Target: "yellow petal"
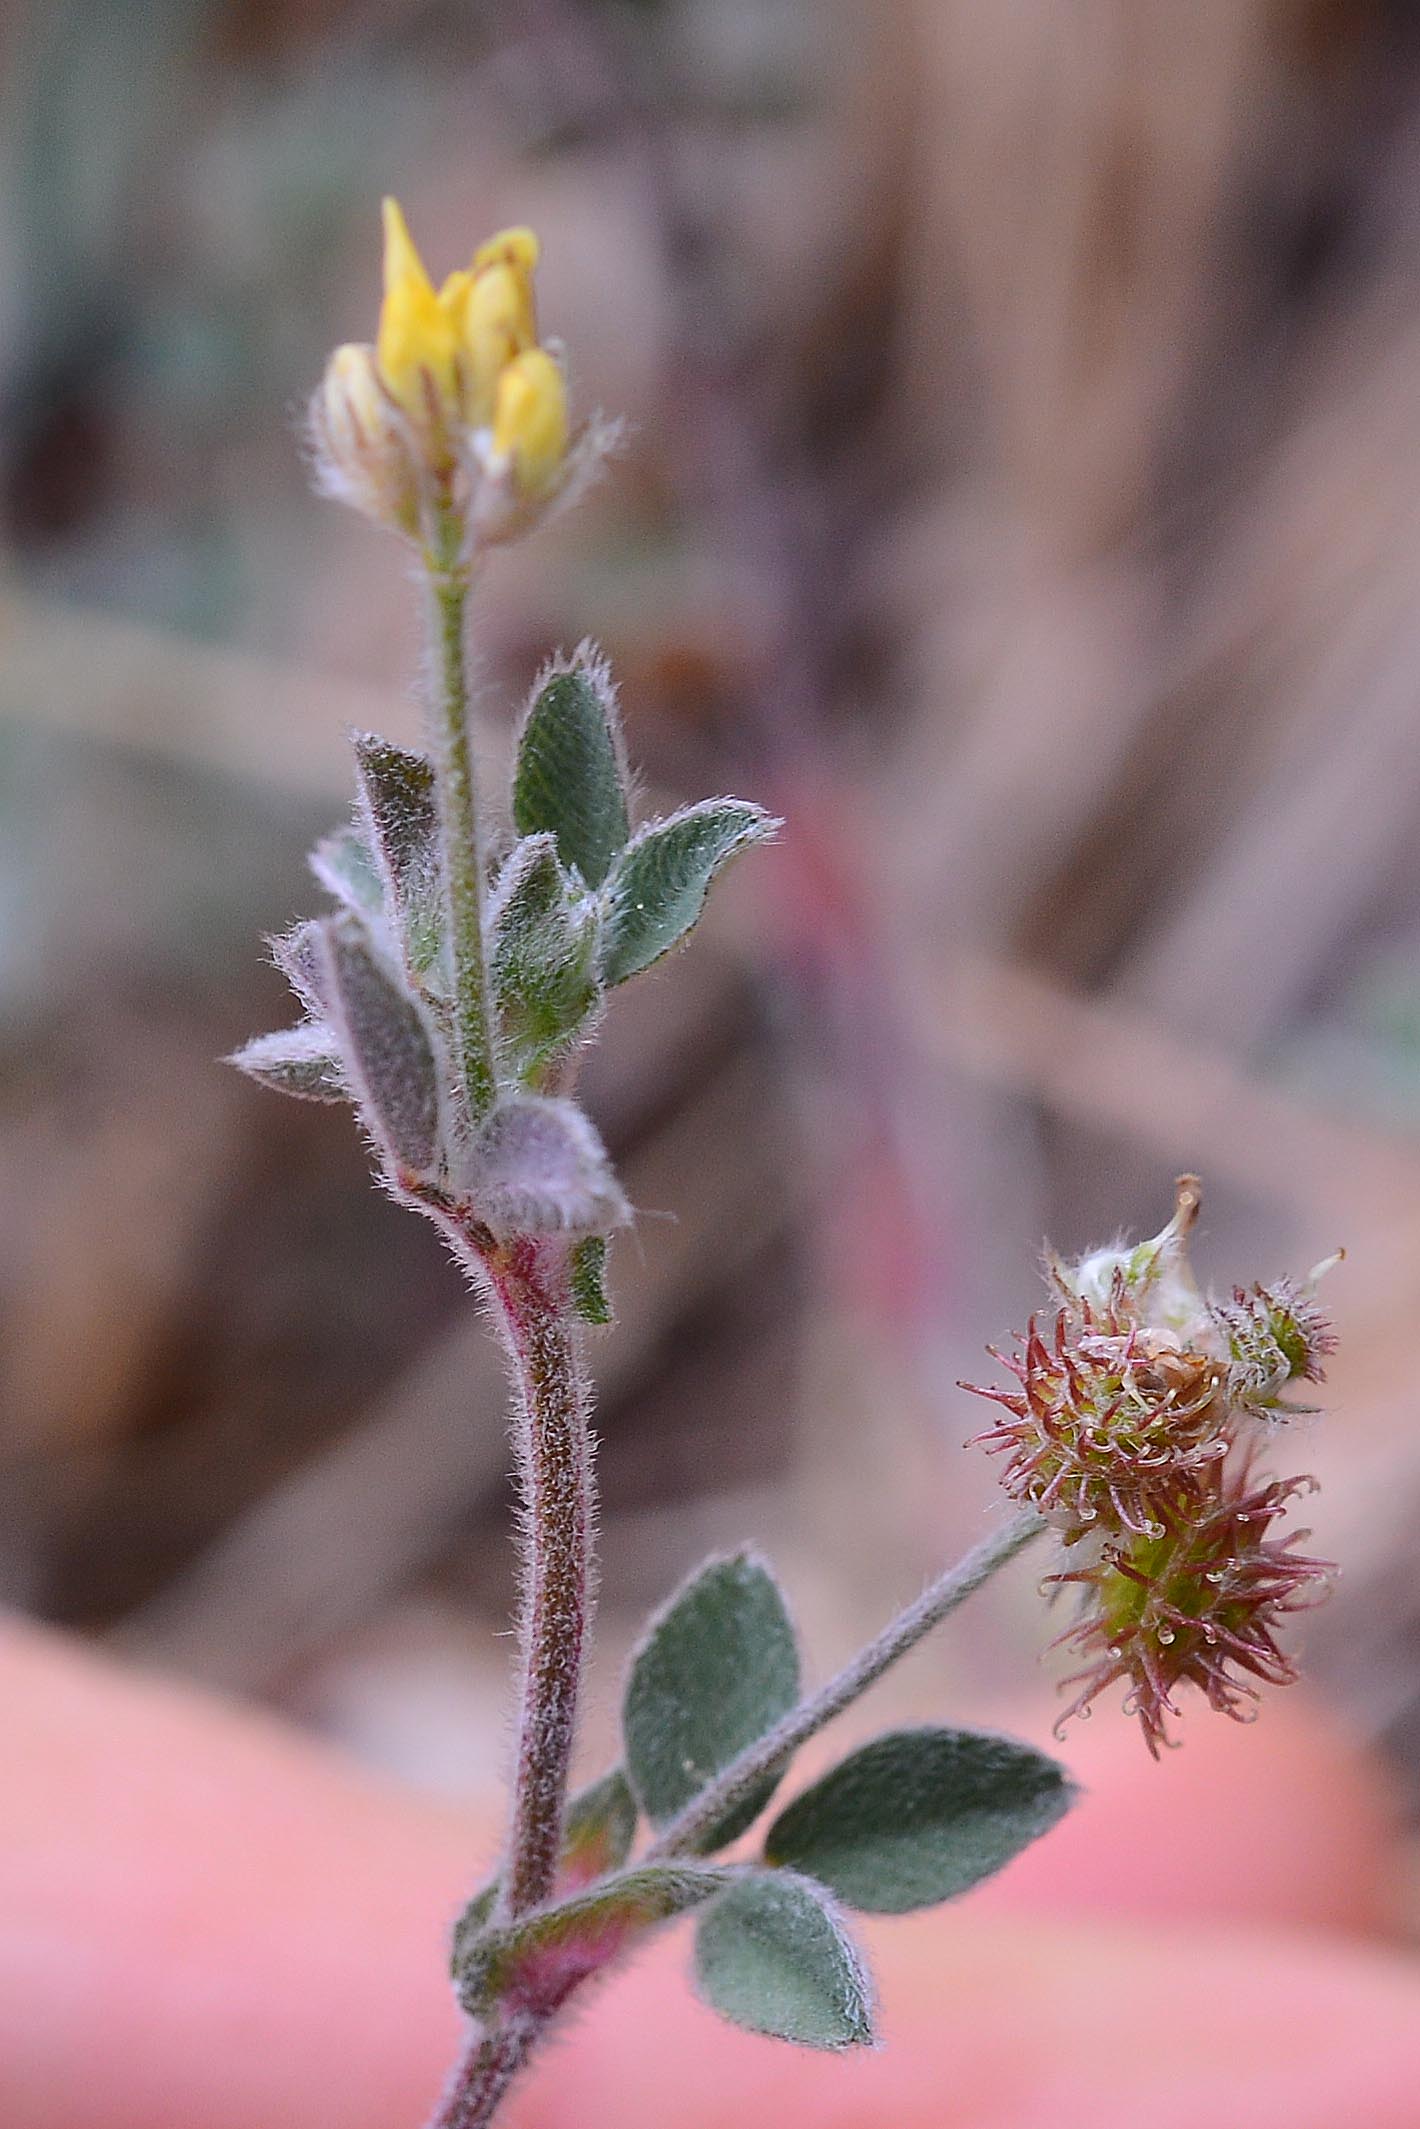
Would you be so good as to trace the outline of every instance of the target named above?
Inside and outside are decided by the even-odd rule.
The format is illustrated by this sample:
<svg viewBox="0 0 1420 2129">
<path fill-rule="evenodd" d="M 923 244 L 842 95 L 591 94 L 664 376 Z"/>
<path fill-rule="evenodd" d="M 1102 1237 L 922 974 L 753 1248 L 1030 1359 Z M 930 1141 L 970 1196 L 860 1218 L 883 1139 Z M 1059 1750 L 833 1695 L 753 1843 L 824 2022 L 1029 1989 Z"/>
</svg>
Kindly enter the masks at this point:
<svg viewBox="0 0 1420 2129">
<path fill-rule="evenodd" d="M 471 269 L 475 274 L 494 263 L 507 263 L 530 278 L 537 266 L 540 256 L 540 241 L 531 229 L 523 226 L 515 226 L 498 233 L 475 250 Z"/>
<path fill-rule="evenodd" d="M 459 269 L 449 274 L 438 291 L 437 298 L 440 307 L 458 330 L 463 308 L 473 277 L 471 270 Z"/>
<path fill-rule="evenodd" d="M 542 348 L 532 348 L 516 356 L 503 370 L 497 382 L 492 441 L 493 455 L 510 463 L 516 487 L 524 496 L 538 496 L 551 486 L 561 470 L 568 443 L 568 413 L 565 381 L 555 361 Z"/>
<path fill-rule="evenodd" d="M 377 363 L 384 385 L 412 419 L 426 424 L 458 416 L 457 337 L 455 327 L 436 295 L 397 203 L 389 198 L 384 203 L 385 243 L 385 295 L 381 310 L 377 346 Z"/>
<path fill-rule="evenodd" d="M 414 283 L 433 295 L 432 285 L 419 253 L 411 237 L 402 208 L 394 198 L 386 196 L 382 204 L 384 243 L 384 289 L 387 297 L 402 283 Z"/>
<path fill-rule="evenodd" d="M 527 278 L 508 262 L 495 262 L 474 273 L 463 287 L 459 334 L 465 391 L 465 416 L 475 426 L 484 426 L 492 419 L 499 376 L 514 358 L 533 348 L 536 339 L 531 285 Z"/>
</svg>

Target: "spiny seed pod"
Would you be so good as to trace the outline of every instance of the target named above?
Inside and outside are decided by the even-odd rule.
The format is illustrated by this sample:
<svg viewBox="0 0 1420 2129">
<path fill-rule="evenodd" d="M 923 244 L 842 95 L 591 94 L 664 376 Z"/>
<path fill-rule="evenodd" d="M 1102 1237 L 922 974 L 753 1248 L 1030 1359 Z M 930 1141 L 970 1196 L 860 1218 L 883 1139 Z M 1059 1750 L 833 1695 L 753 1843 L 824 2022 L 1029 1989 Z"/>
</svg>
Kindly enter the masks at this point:
<svg viewBox="0 0 1420 2129">
<path fill-rule="evenodd" d="M 1324 1595 L 1328 1566 L 1292 1550 L 1304 1534 L 1269 1536 L 1290 1501 L 1314 1481 L 1254 1476 L 1251 1460 L 1258 1419 L 1297 1412 L 1278 1397 L 1287 1381 L 1317 1378 L 1336 1341 L 1313 1296 L 1322 1265 L 1305 1281 L 1236 1289 L 1230 1303 L 1205 1303 L 1188 1262 L 1187 1236 L 1199 1213 L 1199 1185 L 1192 1176 L 1180 1178 L 1174 1216 L 1158 1236 L 1136 1247 L 1120 1244 L 1068 1266 L 1047 1253 L 1047 1276 L 1062 1304 L 1047 1334 L 1033 1322 L 1017 1353 L 995 1356 L 1016 1379 L 1005 1389 L 962 1385 L 1002 1406 L 1004 1416 L 975 1440 L 1004 1458 L 1002 1482 L 1007 1495 L 1034 1508 L 1058 1532 L 1067 1564 L 1046 1580 L 1053 1591 L 1072 1585 L 1082 1597 L 1081 1615 L 1061 1639 L 1093 1660 L 1067 1684 L 1084 1684 L 1066 1715 L 1085 1715 L 1096 1696 L 1116 1680 L 1128 1682 L 1126 1710 L 1138 1716 L 1151 1752 L 1159 1753 L 1177 1686 L 1191 1682 L 1220 1711 L 1241 1719 L 1257 1696 L 1249 1679 L 1281 1684 L 1296 1675 L 1276 1636 L 1285 1616 Z"/>
<path fill-rule="evenodd" d="M 1223 1363 L 1212 1355 L 1183 1348 L 1172 1333 L 1143 1327 L 1131 1318 L 1123 1278 L 1116 1272 L 1113 1298 L 1101 1309 L 1084 1300 L 1075 1311 L 1060 1310 L 1048 1341 L 1033 1322 L 1018 1354 L 991 1353 L 1016 1377 L 1017 1389 L 961 1385 L 1001 1405 L 1008 1416 L 974 1440 L 1007 1459 L 1000 1480 L 1009 1496 L 1034 1507 L 1070 1537 L 1097 1523 L 1147 1537 L 1162 1534 L 1164 1512 L 1177 1512 L 1179 1498 L 1228 1452 Z"/>
<path fill-rule="evenodd" d="M 1235 1287 L 1231 1301 L 1211 1306 L 1228 1354 L 1228 1393 L 1231 1401 L 1249 1411 L 1277 1418 L 1312 1411 L 1317 1408 L 1280 1402 L 1280 1394 L 1288 1382 L 1299 1380 L 1318 1382 L 1324 1379 L 1324 1361 L 1335 1351 L 1336 1339 L 1330 1321 L 1315 1301 L 1315 1281 L 1338 1260 L 1333 1257 L 1302 1282 L 1283 1280 L 1269 1286 Z"/>
<path fill-rule="evenodd" d="M 1129 1681 L 1124 1712 L 1136 1715 L 1152 1755 L 1170 1742 L 1164 1717 L 1179 1713 L 1173 1697 L 1181 1683 L 1197 1686 L 1214 1709 L 1238 1720 L 1252 1720 L 1259 1697 L 1251 1679 L 1278 1686 L 1295 1680 L 1298 1672 L 1277 1638 L 1288 1616 L 1321 1601 L 1334 1570 L 1330 1564 L 1292 1550 L 1310 1534 L 1302 1529 L 1280 1538 L 1267 1535 L 1294 1497 L 1315 1487 L 1310 1477 L 1254 1482 L 1247 1457 L 1215 1474 L 1204 1509 L 1155 1536 L 1105 1540 L 1094 1563 L 1048 1577 L 1054 1587 L 1073 1585 L 1084 1593 L 1084 1614 L 1059 1640 L 1094 1660 L 1064 1682 L 1083 1686 L 1060 1720 L 1086 1715 L 1094 1698 L 1118 1679 Z"/>
</svg>

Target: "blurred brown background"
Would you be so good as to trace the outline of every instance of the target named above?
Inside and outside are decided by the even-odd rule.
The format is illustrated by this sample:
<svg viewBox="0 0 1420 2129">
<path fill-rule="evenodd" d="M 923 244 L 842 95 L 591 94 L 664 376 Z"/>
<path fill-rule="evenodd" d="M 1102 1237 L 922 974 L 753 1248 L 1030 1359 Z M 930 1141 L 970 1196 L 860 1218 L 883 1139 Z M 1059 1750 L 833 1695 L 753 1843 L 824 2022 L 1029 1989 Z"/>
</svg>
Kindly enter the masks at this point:
<svg viewBox="0 0 1420 2129">
<path fill-rule="evenodd" d="M 605 1561 L 599 1724 L 636 1619 L 705 1548 L 752 1534 L 781 1562 L 821 1666 L 979 1528 L 993 1478 L 962 1441 L 986 1421 L 953 1384 L 1035 1304 L 1034 1252 L 1160 1225 L 1180 1167 L 1208 1181 L 1201 1268 L 1216 1283 L 1301 1270 L 1344 1240 L 1333 1418 L 1301 1447 L 1326 1484 L 1313 1521 L 1346 1582 L 1311 1634 L 1313 1671 L 1345 1714 L 1412 1769 L 1420 1722 L 1420 1436 L 1414 1394 L 1420 1226 L 1420 20 L 1398 0 L 414 0 L 47 0 L 0 26 L 0 824 L 0 1595 L 159 1664 L 275 1702 L 420 1782 L 466 1788 L 501 1765 L 509 1569 L 501 1369 L 432 1234 L 374 1194 L 348 1117 L 266 1096 L 213 1060 L 287 1012 L 258 938 L 319 901 L 301 853 L 345 804 L 344 722 L 413 735 L 411 597 L 394 549 L 305 489 L 298 412 L 331 343 L 374 328 L 378 196 L 397 190 L 437 274 L 509 219 L 543 233 L 543 322 L 568 341 L 578 399 L 630 418 L 629 446 L 590 504 L 488 571 L 479 616 L 489 765 L 539 657 L 593 630 L 611 653 L 651 792 L 741 790 L 789 817 L 783 848 L 746 864 L 694 950 L 620 1001 L 587 1085 L 643 1217 L 613 1264 L 622 1326 L 600 1345 Z M 1028 1571 L 901 1692 L 1049 1694 L 1034 1657 L 1047 1632 Z"/>
</svg>

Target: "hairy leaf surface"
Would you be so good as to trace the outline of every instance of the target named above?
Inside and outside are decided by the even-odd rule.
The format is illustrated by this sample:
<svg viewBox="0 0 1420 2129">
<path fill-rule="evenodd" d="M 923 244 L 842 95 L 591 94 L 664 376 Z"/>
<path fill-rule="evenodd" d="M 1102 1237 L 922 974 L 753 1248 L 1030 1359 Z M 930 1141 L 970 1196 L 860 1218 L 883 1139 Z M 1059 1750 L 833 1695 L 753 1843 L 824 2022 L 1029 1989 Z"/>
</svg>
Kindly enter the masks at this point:
<svg viewBox="0 0 1420 2129">
<path fill-rule="evenodd" d="M 839 2050 L 873 2043 L 871 1984 L 865 1964 L 822 1888 L 792 1874 L 764 1872 L 740 1880 L 717 1898 L 700 1919 L 696 1932 L 695 1969 L 698 1988 L 706 2002 L 728 2020 L 750 2031 L 822 2049 Z"/>
<path fill-rule="evenodd" d="M 559 862 L 555 839 L 550 833 L 523 838 L 508 858 L 500 876 L 492 914 L 492 980 L 503 1035 L 515 1072 L 532 1084 L 545 1067 L 563 1053 L 599 1003 L 602 992 L 597 969 L 598 912 L 594 899 L 576 892 Z"/>
<path fill-rule="evenodd" d="M 724 799 L 704 802 L 640 829 L 618 860 L 604 890 L 605 918 L 602 955 L 603 976 L 613 986 L 644 970 L 684 939 L 700 917 L 712 879 L 737 852 L 771 837 L 779 824 L 757 806 L 741 801 Z"/>
<path fill-rule="evenodd" d="M 800 1678 L 796 1637 L 780 1588 L 767 1566 L 747 1552 L 712 1560 L 696 1572 L 653 1619 L 633 1660 L 624 1700 L 623 1725 L 628 1771 L 643 1808 L 654 1823 L 665 1823 L 692 1801 L 718 1772 L 771 1729 L 797 1702 Z M 708 1849 L 730 1840 L 756 1817 L 776 1785 L 778 1774 L 766 1776 L 754 1796 L 729 1816 L 703 1844 Z"/>
<path fill-rule="evenodd" d="M 503 1096 L 488 1117 L 473 1150 L 472 1190 L 479 1215 L 500 1239 L 519 1234 L 581 1234 L 604 1231 L 627 1222 L 629 1210 L 605 1150 L 590 1120 L 572 1102 L 530 1094 Z"/>
<path fill-rule="evenodd" d="M 307 1021 L 290 1028 L 252 1039 L 226 1060 L 258 1082 L 298 1098 L 327 1103 L 346 1101 L 352 1098 L 342 1072 L 336 1044 L 329 1028 L 317 1021 Z"/>
<path fill-rule="evenodd" d="M 1076 1794 L 1064 1770 L 1054 1759 L 1009 1738 L 970 1730 L 922 1727 L 889 1732 L 856 1751 L 786 1807 L 768 1832 L 764 1851 L 769 1862 L 799 1869 L 826 1885 L 848 1905 L 867 1912 L 902 1913 L 953 1898 L 1000 1869 L 1063 1816 Z"/>
<path fill-rule="evenodd" d="M 423 978 L 433 973 L 442 949 L 443 916 L 440 849 L 435 770 L 429 758 L 370 733 L 353 734 L 357 779 L 357 804 L 366 842 L 382 888 L 385 916 L 410 976 Z"/>
<path fill-rule="evenodd" d="M 615 693 L 606 664 L 584 645 L 568 666 L 555 666 L 536 682 L 519 738 L 513 788 L 513 818 L 520 835 L 552 832 L 563 864 L 576 870 L 587 887 L 599 887 L 629 834 L 628 790 Z"/>
<path fill-rule="evenodd" d="M 487 1929 L 467 1941 L 455 1970 L 459 1999 L 470 2015 L 481 2016 L 493 2011 L 542 2013 L 555 2009 L 575 1986 L 652 1929 L 710 1898 L 725 1883 L 725 1873 L 707 1865 L 645 1864 L 617 1874 L 589 1890 L 503 1926 Z"/>
<path fill-rule="evenodd" d="M 365 933 L 349 919 L 334 918 L 320 927 L 321 955 L 318 989 L 337 1039 L 345 1071 L 367 1126 L 396 1168 L 422 1177 L 433 1174 L 439 1147 L 439 1099 L 437 1070 L 431 1036 L 417 1005 L 400 986 Z"/>
</svg>

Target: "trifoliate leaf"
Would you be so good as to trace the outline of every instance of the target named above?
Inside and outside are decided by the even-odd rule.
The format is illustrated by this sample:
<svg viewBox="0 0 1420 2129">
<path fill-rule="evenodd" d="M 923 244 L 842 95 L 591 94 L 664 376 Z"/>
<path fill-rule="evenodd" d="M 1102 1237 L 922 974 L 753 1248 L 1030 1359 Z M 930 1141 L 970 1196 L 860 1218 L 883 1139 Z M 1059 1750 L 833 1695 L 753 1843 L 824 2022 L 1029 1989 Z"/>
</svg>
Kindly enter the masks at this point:
<svg viewBox="0 0 1420 2129">
<path fill-rule="evenodd" d="M 873 2043 L 871 1983 L 864 1962 L 821 1888 L 791 1874 L 763 1872 L 742 1879 L 718 1897 L 701 1918 L 696 1929 L 695 1972 L 699 1994 L 721 2015 L 749 2031 L 822 2049 L 839 2050 Z"/>
<path fill-rule="evenodd" d="M 331 1030 L 318 1021 L 306 1021 L 294 1027 L 252 1039 L 226 1060 L 252 1078 L 277 1090 L 300 1098 L 327 1103 L 350 1100 Z"/>
<path fill-rule="evenodd" d="M 603 889 L 604 918 L 602 970 L 607 985 L 615 985 L 642 971 L 679 943 L 699 919 L 713 877 L 738 851 L 771 837 L 779 824 L 757 806 L 737 800 L 714 800 L 693 806 L 639 830 L 616 863 Z"/>
<path fill-rule="evenodd" d="M 855 1752 L 790 1804 L 773 1823 L 765 1843 L 766 1861 L 799 1869 L 825 1885 L 848 1905 L 867 1912 L 899 1913 L 949 1900 L 992 1874 L 1060 1820 L 1076 1792 L 1057 1761 L 1009 1738 L 969 1730 L 923 1727 L 887 1733 Z"/>
<path fill-rule="evenodd" d="M 520 835 L 552 832 L 563 864 L 576 870 L 587 887 L 599 887 L 629 834 L 628 788 L 615 691 L 606 664 L 585 644 L 568 664 L 553 664 L 535 683 L 519 737 L 513 788 L 513 819 Z"/>
<path fill-rule="evenodd" d="M 596 964 L 599 917 L 595 901 L 574 889 L 559 863 L 554 836 L 542 834 L 525 838 L 512 851 L 500 874 L 492 910 L 492 981 L 503 1037 L 515 1073 L 533 1085 L 539 1073 L 565 1050 L 596 1007 L 602 994 Z"/>
<path fill-rule="evenodd" d="M 658 1825 L 672 1819 L 739 1753 L 768 1733 L 797 1702 L 800 1678 L 796 1638 L 782 1594 L 770 1570 L 749 1553 L 711 1560 L 694 1574 L 652 1620 L 633 1660 L 624 1699 L 623 1726 L 628 1774 L 645 1812 Z M 776 1785 L 777 1772 L 703 1842 L 705 1851 L 729 1841 L 756 1817 Z"/>
</svg>

